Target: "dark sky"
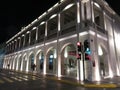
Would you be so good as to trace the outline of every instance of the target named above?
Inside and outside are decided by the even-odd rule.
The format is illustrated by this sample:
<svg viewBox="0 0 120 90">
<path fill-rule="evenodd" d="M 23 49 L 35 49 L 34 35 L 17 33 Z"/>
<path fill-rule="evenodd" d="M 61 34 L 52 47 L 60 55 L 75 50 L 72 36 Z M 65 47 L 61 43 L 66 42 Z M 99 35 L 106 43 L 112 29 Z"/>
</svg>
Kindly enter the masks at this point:
<svg viewBox="0 0 120 90">
<path fill-rule="evenodd" d="M 16 34 L 16 33 L 20 31 L 21 27 L 26 26 L 38 17 L 47 10 L 51 7 L 60 0 L 1 0 L 0 3 L 0 43 L 2 43 L 6 41 Z M 120 9 L 119 0 L 106 0 L 115 11 L 120 15 Z"/>
</svg>

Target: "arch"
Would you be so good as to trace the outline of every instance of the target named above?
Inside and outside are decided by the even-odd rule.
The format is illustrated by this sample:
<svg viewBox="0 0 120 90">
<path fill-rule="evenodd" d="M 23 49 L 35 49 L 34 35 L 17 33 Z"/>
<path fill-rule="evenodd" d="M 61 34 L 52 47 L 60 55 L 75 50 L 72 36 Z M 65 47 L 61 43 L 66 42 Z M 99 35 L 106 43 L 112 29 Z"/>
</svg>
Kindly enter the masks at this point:
<svg viewBox="0 0 120 90">
<path fill-rule="evenodd" d="M 28 54 L 24 53 L 23 56 L 24 57 Z"/>
<path fill-rule="evenodd" d="M 51 47 L 47 50 L 46 54 L 52 49 L 54 48 L 52 47 Z"/>
<path fill-rule="evenodd" d="M 11 59 L 11 65 L 10 69 L 13 69 L 14 60 L 14 56 L 12 56 Z"/>
<path fill-rule="evenodd" d="M 28 57 L 32 56 L 30 55 L 33 54 L 35 53 L 32 51 L 30 52 Z"/>
<path fill-rule="evenodd" d="M 16 70 L 17 62 L 17 54 L 14 59 L 13 70 Z"/>
<path fill-rule="evenodd" d="M 35 55 L 33 51 L 31 51 L 28 58 L 28 71 L 32 71 L 32 67 L 30 67 L 34 64 L 35 56 Z"/>
<path fill-rule="evenodd" d="M 27 61 L 27 54 L 25 53 L 22 58 L 22 62 L 21 71 L 25 72 L 26 71 Z"/>
<path fill-rule="evenodd" d="M 36 56 L 42 51 L 41 49 L 37 51 Z"/>
<path fill-rule="evenodd" d="M 98 49 L 98 58 L 99 62 L 100 70 L 101 77 L 108 76 L 109 74 L 109 67 L 108 58 L 109 60 L 108 56 L 108 52 L 106 48 L 103 44 L 99 44 Z"/>
<path fill-rule="evenodd" d="M 6 69 L 8 69 L 9 60 L 9 56 L 6 60 Z"/>
<path fill-rule="evenodd" d="M 76 78 L 77 76 L 77 65 L 76 52 L 76 46 L 75 45 L 71 43 L 68 43 L 64 45 L 61 50 L 61 74 L 65 76 Z"/>
<path fill-rule="evenodd" d="M 18 61 L 17 59 L 18 63 L 17 66 L 17 70 L 20 70 L 21 68 L 22 57 L 21 53 L 18 57 Z"/>
<path fill-rule="evenodd" d="M 46 56 L 46 72 L 52 74 L 56 74 L 56 57 L 55 59 L 56 56 L 55 55 L 56 51 L 55 53 L 56 49 L 54 47 L 50 47 L 47 51 Z"/>
<path fill-rule="evenodd" d="M 7 68 L 10 69 L 11 65 L 11 56 L 9 56 L 9 58 L 7 62 Z"/>
<path fill-rule="evenodd" d="M 43 68 L 44 58 L 44 54 L 42 50 L 38 50 L 38 52 L 36 54 L 36 71 L 42 73 L 43 72 Z"/>
<path fill-rule="evenodd" d="M 63 45 L 63 47 L 62 47 L 60 52 L 62 52 L 65 47 L 73 43 L 65 43 L 67 44 Z"/>
</svg>

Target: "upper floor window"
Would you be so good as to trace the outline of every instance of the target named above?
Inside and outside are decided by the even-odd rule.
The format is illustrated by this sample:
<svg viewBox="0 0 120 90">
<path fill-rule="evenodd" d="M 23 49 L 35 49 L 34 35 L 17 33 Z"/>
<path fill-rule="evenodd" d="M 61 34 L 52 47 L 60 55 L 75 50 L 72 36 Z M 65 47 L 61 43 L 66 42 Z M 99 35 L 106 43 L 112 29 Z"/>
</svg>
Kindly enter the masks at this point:
<svg viewBox="0 0 120 90">
<path fill-rule="evenodd" d="M 94 10 L 94 21 L 96 25 L 103 29 L 104 27 L 104 22 L 103 11 L 101 9 L 100 5 L 94 2 L 93 6 Z"/>
<path fill-rule="evenodd" d="M 22 34 L 20 42 L 20 48 L 22 48 L 24 43 L 24 36 Z"/>
<path fill-rule="evenodd" d="M 36 38 L 36 29 L 32 29 L 34 30 L 31 30 L 31 42 L 29 43 L 34 44 L 35 44 Z"/>
<path fill-rule="evenodd" d="M 55 17 L 49 20 L 48 23 L 48 25 L 47 32 L 48 30 L 47 34 L 50 35 L 53 33 L 53 34 L 56 33 L 57 33 L 58 28 L 57 30 L 58 24 L 58 20 L 56 15 Z"/>
<path fill-rule="evenodd" d="M 40 25 L 38 28 L 38 41 L 36 42 L 42 42 L 44 40 L 45 32 L 45 24 L 46 26 L 45 22 L 41 24 Z"/>
<path fill-rule="evenodd" d="M 69 4 L 69 5 L 65 7 L 62 13 L 62 18 L 63 16 L 62 20 L 62 24 L 66 25 L 67 24 L 75 20 L 76 20 L 76 15 L 77 17 L 76 13 L 76 9 L 77 11 L 76 7 L 77 6 L 73 4 Z M 68 8 L 68 6 L 69 6 L 69 7 Z"/>
<path fill-rule="evenodd" d="M 57 17 L 54 18 L 48 21 L 49 28 L 50 30 L 54 30 L 57 29 L 58 24 L 57 19 Z"/>
<path fill-rule="evenodd" d="M 40 35 L 45 35 L 45 23 L 41 25 L 38 27 L 38 35 L 40 38 Z"/>
<path fill-rule="evenodd" d="M 25 34 L 25 46 L 29 45 L 29 32 Z"/>
</svg>

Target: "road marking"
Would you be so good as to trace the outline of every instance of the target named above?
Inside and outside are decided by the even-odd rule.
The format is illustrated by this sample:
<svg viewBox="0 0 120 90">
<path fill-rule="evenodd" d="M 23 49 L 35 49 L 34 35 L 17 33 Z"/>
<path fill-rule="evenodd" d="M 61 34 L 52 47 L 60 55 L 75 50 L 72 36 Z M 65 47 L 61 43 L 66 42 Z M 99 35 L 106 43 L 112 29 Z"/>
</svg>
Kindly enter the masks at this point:
<svg viewBox="0 0 120 90">
<path fill-rule="evenodd" d="M 22 81 L 22 79 L 18 76 L 16 76 L 19 81 Z"/>
<path fill-rule="evenodd" d="M 22 77 L 29 78 L 28 76 L 24 76 Z"/>
<path fill-rule="evenodd" d="M 37 78 L 34 76 L 32 76 L 32 80 L 36 80 Z"/>
<path fill-rule="evenodd" d="M 17 80 L 18 81 L 22 81 L 22 80 L 15 77 L 10 77 L 13 79 Z"/>
<path fill-rule="evenodd" d="M 36 80 L 41 79 L 40 77 L 32 76 L 32 80 Z"/>
<path fill-rule="evenodd" d="M 14 82 L 10 79 L 6 77 L 4 77 L 2 78 L 11 83 Z"/>
<path fill-rule="evenodd" d="M 28 78 L 24 78 L 24 77 L 19 76 L 17 77 L 23 80 L 28 81 Z"/>
<path fill-rule="evenodd" d="M 4 83 L 4 81 L 2 80 L 0 80 L 0 83 Z"/>
<path fill-rule="evenodd" d="M 85 84 L 84 87 L 92 87 L 96 88 L 94 87 L 99 88 L 97 87 L 102 88 L 114 88 L 118 87 L 114 84 L 99 84 L 101 85 L 95 84 Z"/>
</svg>

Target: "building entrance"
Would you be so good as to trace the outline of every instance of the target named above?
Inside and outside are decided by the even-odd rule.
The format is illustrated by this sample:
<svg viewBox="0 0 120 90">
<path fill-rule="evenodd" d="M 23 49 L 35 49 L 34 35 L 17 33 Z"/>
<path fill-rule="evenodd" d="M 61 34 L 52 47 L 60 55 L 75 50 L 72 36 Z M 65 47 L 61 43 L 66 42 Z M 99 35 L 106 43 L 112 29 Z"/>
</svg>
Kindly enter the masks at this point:
<svg viewBox="0 0 120 90">
<path fill-rule="evenodd" d="M 100 67 L 100 71 L 101 77 L 104 77 L 109 75 L 108 64 L 108 55 L 105 49 L 101 46 L 99 46 L 98 49 L 99 63 Z"/>
<path fill-rule="evenodd" d="M 70 77 L 77 77 L 77 64 L 76 53 L 76 49 L 74 45 L 70 44 L 71 45 L 67 45 L 63 50 L 61 54 L 62 54 L 61 57 L 61 63 L 62 75 Z"/>
</svg>

